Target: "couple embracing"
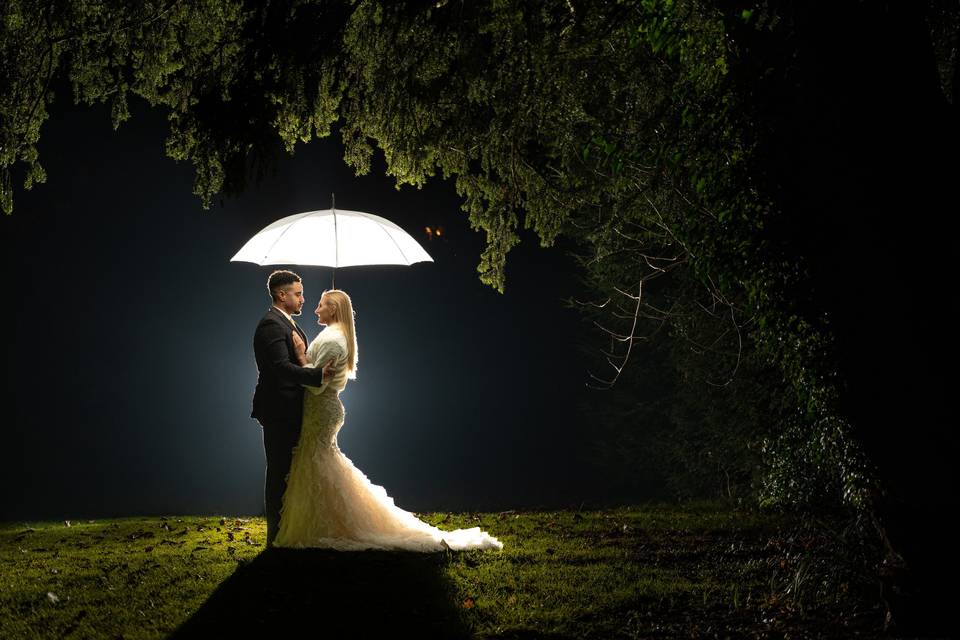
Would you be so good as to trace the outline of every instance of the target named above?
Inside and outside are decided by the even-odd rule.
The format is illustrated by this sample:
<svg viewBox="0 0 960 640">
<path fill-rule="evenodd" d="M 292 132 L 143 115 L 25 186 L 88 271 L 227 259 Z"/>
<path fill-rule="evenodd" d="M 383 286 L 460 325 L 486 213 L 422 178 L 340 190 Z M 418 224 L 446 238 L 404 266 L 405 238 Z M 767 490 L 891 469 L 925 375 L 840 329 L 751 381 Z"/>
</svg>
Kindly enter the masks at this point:
<svg viewBox="0 0 960 640">
<path fill-rule="evenodd" d="M 344 422 L 344 409 L 338 395 L 356 375 L 358 352 L 352 303 L 345 291 L 325 290 L 314 312 L 323 329 L 311 343 L 293 318 L 300 315 L 305 300 L 301 276 L 281 269 L 270 274 L 267 285 L 273 304 L 259 324 L 254 335 L 254 349 L 259 375 L 253 401 L 252 416 L 261 424 L 266 455 L 265 503 L 267 526 L 267 547 L 324 548 L 341 550 L 398 549 L 428 552 L 447 549 L 502 548 L 502 543 L 477 527 L 446 532 L 420 520 L 413 514 L 398 507 L 383 487 L 372 483 L 338 448 L 337 435 Z"/>
</svg>

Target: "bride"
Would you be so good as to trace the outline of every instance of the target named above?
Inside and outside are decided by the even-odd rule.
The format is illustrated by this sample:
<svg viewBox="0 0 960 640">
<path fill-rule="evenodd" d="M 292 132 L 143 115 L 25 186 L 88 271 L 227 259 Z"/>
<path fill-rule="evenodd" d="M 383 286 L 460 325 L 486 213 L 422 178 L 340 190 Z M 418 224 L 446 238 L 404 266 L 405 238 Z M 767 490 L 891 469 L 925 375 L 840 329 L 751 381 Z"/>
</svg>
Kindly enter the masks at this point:
<svg viewBox="0 0 960 640">
<path fill-rule="evenodd" d="M 348 379 L 355 378 L 357 358 L 354 318 L 351 300 L 345 292 L 335 289 L 324 292 L 315 311 L 319 324 L 327 326 L 306 349 L 302 341 L 294 340 L 301 366 L 318 366 L 336 357 L 338 373 L 318 387 L 307 386 L 304 398 L 302 429 L 298 445 L 294 449 L 286 490 L 283 496 L 279 529 L 273 545 L 281 547 L 320 547 L 341 550 L 379 549 L 401 549 L 427 552 L 447 549 L 502 548 L 502 543 L 477 527 L 452 531 L 443 531 L 420 520 L 413 514 L 398 507 L 383 487 L 373 484 L 338 448 L 337 434 L 344 421 L 344 409 L 339 397 Z"/>
</svg>

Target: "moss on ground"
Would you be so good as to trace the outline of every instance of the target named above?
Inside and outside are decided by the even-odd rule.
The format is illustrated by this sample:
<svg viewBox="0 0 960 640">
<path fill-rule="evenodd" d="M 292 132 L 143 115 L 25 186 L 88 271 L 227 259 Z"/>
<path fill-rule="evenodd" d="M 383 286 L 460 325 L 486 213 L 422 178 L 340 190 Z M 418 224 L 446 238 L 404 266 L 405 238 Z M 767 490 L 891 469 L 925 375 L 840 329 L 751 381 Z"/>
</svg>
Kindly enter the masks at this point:
<svg viewBox="0 0 960 640">
<path fill-rule="evenodd" d="M 63 522 L 7 523 L 0 525 L 0 638 L 109 638 L 220 637 L 230 632 L 262 635 L 305 628 L 319 635 L 348 633 L 355 637 L 412 633 L 428 637 L 652 638 L 657 637 L 881 637 L 884 608 L 869 584 L 823 581 L 811 559 L 835 552 L 829 539 L 809 534 L 804 522 L 787 516 L 735 510 L 709 503 L 681 505 L 650 505 L 606 510 L 419 514 L 421 518 L 444 529 L 479 526 L 504 542 L 504 550 L 434 553 L 270 549 L 264 553 L 265 523 L 262 518 L 173 516 Z"/>
</svg>

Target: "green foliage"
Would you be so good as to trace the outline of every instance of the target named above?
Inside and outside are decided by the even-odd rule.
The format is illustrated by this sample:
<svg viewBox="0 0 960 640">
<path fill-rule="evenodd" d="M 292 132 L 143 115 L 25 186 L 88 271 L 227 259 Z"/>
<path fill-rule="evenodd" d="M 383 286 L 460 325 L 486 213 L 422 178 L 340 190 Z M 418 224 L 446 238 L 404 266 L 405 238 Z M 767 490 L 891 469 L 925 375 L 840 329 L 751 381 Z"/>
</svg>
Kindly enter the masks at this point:
<svg viewBox="0 0 960 640">
<path fill-rule="evenodd" d="M 4 103 L 0 104 L 0 203 L 8 215 L 13 209 L 10 167 L 19 160 L 27 165 L 25 189 L 44 178 L 35 149 L 48 104 L 55 98 L 49 88 L 58 77 L 70 80 L 75 103 L 110 103 L 114 129 L 128 119 L 130 93 L 166 110 L 171 126 L 165 149 L 170 158 L 192 161 L 196 171 L 194 189 L 206 208 L 217 192 L 239 193 L 252 175 L 261 176 L 272 161 L 277 137 L 291 153 L 296 143 L 329 134 L 331 124 L 337 119 L 340 95 L 335 58 L 324 59 L 333 34 L 314 23 L 321 19 L 312 3 L 264 4 L 251 9 L 240 2 L 205 0 L 101 4 L 41 2 L 9 2 L 2 11 L 4 31 L 0 47 Z M 335 5 L 330 12 L 335 17 L 348 8 Z"/>
</svg>

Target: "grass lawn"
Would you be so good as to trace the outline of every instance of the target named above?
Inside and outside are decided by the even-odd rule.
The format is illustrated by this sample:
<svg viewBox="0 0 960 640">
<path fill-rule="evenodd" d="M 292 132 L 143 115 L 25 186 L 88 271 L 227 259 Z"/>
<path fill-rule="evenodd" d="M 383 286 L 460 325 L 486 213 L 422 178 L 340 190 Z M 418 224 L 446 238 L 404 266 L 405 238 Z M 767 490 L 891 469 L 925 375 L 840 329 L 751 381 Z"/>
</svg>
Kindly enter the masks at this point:
<svg viewBox="0 0 960 640">
<path fill-rule="evenodd" d="M 445 529 L 480 526 L 504 542 L 504 550 L 433 553 L 264 549 L 265 521 L 261 518 L 178 516 L 0 524 L 0 638 L 89 638 L 238 637 L 309 633 L 314 637 L 398 637 L 411 633 L 422 637 L 539 638 L 821 638 L 882 637 L 883 609 L 873 587 L 842 582 L 832 591 L 803 569 L 812 557 L 831 552 L 828 540 L 806 534 L 802 521 L 701 503 L 686 505 L 651 505 L 596 511 L 536 511 L 467 514 L 451 513 L 419 514 L 421 518 Z"/>
</svg>

